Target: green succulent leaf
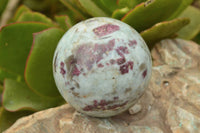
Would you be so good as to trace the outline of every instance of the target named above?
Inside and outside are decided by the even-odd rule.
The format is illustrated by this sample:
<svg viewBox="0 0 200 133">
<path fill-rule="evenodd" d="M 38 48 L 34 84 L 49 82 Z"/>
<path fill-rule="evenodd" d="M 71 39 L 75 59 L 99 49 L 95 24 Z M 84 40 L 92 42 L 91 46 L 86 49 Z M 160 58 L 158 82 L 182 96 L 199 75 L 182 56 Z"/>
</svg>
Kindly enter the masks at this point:
<svg viewBox="0 0 200 133">
<path fill-rule="evenodd" d="M 0 95 L 2 93 L 3 89 L 3 83 L 0 83 Z"/>
<path fill-rule="evenodd" d="M 23 82 L 18 82 L 14 80 L 10 79 L 5 79 L 4 84 L 3 101 L 3 105 L 5 109 L 11 111 L 26 110 L 39 111 L 48 108 L 58 106 L 64 103 L 64 99 L 63 101 L 62 97 L 52 98 L 43 97 L 36 94 Z"/>
<path fill-rule="evenodd" d="M 193 39 L 200 31 L 200 10 L 194 7 L 190 6 L 185 10 L 184 10 L 182 14 L 179 16 L 180 18 L 185 17 L 189 18 L 191 22 L 191 23 L 182 29 L 178 32 L 178 37 L 185 39 Z"/>
<path fill-rule="evenodd" d="M 32 111 L 24 111 L 12 112 L 6 111 L 2 106 L 0 109 L 0 132 L 2 132 L 6 130 L 8 128 L 13 124 L 14 124 L 15 121 L 21 117 L 29 115 L 33 113 Z"/>
<path fill-rule="evenodd" d="M 50 26 L 55 26 L 52 20 L 44 15 L 40 13 L 36 12 L 29 11 L 29 12 L 22 13 L 17 20 L 17 22 L 28 22 L 28 21 L 32 22 L 30 21 L 35 22 L 39 22 L 44 23 Z"/>
<path fill-rule="evenodd" d="M 88 14 L 86 9 L 82 7 L 81 2 L 80 4 L 79 0 L 70 0 L 72 4 L 73 5 L 81 11 L 81 12 L 87 16 L 88 15 L 90 15 Z M 87 14 L 87 15 L 86 15 L 86 14 Z"/>
<path fill-rule="evenodd" d="M 134 8 L 136 6 L 141 3 L 147 1 L 145 0 L 118 0 L 118 2 L 119 6 L 124 7 Z"/>
<path fill-rule="evenodd" d="M 50 2 L 52 2 L 52 0 L 24 0 L 23 3 L 25 5 L 29 7 L 34 10 L 41 11 L 43 11 L 50 6 Z"/>
<path fill-rule="evenodd" d="M 29 54 L 29 58 L 27 60 L 25 72 L 25 79 L 29 87 L 33 90 L 39 94 L 46 96 L 54 97 L 56 96 L 60 96 L 60 95 L 54 81 L 53 76 L 52 65 L 52 61 L 55 49 L 58 43 L 58 42 L 64 33 L 64 31 L 57 28 L 51 28 L 44 31 L 37 33 L 35 33 L 33 38 L 34 38 L 33 44 L 31 50 Z"/>
<path fill-rule="evenodd" d="M 169 19 L 168 17 L 168 20 L 171 20 L 175 18 L 179 15 L 181 14 L 181 12 L 185 10 L 193 1 L 194 0 L 181 0 L 181 3 L 178 8 L 173 14 L 172 17 L 171 15 Z"/>
<path fill-rule="evenodd" d="M 78 6 L 74 5 L 74 3 L 70 0 L 60 0 L 67 8 L 73 11 L 76 15 L 77 16 L 81 19 L 85 19 L 88 18 L 88 15 L 84 14 L 85 13 L 78 8 L 76 7 Z"/>
<path fill-rule="evenodd" d="M 0 0 L 0 18 L 1 16 L 1 15 L 5 9 L 7 5 L 8 1 L 9 0 Z"/>
<path fill-rule="evenodd" d="M 26 60 L 28 56 L 31 46 L 33 40 L 32 33 L 41 31 L 42 30 L 47 29 L 49 26 L 45 24 L 39 23 L 35 23 L 31 22 L 27 23 L 28 22 L 24 22 L 22 23 L 15 23 L 8 25 L 4 26 L 0 31 L 0 68 L 7 71 L 11 73 L 15 73 L 23 77 L 24 73 L 25 66 Z"/>
<path fill-rule="evenodd" d="M 135 28 L 138 32 L 140 32 L 148 28 L 149 28 L 155 24 L 164 20 L 167 20 L 178 8 L 182 1 L 180 0 L 151 0 L 140 4 L 133 9 L 128 12 L 121 20 L 126 23 L 130 25 Z"/>
<path fill-rule="evenodd" d="M 16 79 L 14 80 L 21 81 L 22 80 L 20 75 L 19 75 L 15 73 L 10 72 L 0 68 L 0 82 L 4 82 L 2 81 L 6 78 Z"/>
<path fill-rule="evenodd" d="M 59 26 L 61 28 L 66 31 L 67 30 L 73 26 L 73 24 L 70 18 L 66 15 L 61 15 L 63 16 L 55 16 L 55 19 Z"/>
<path fill-rule="evenodd" d="M 200 46 L 200 32 L 193 40 L 199 44 Z"/>
<path fill-rule="evenodd" d="M 3 87 L 3 82 L 0 81 L 0 108 L 2 105 L 1 106 L 2 101 L 2 97 Z"/>
<path fill-rule="evenodd" d="M 141 35 L 144 39 L 148 45 L 151 50 L 156 42 L 168 37 L 169 37 L 173 35 L 179 30 L 190 22 L 188 18 L 178 18 L 180 19 L 176 19 L 169 21 L 162 22 L 155 25 L 149 29 L 146 30 L 140 33 Z"/>
<path fill-rule="evenodd" d="M 121 9 L 117 9 L 113 12 L 112 16 L 113 17 L 111 18 L 120 19 L 131 10 L 127 7 Z"/>
<path fill-rule="evenodd" d="M 106 8 L 108 7 L 104 5 L 104 2 L 103 4 L 101 0 L 92 0 L 95 4 L 107 14 L 110 16 L 112 13 L 111 9 L 110 8 Z"/>
<path fill-rule="evenodd" d="M 109 15 L 100 8 L 98 7 L 94 1 L 90 0 L 79 0 L 80 3 L 83 8 L 85 8 L 85 9 L 88 13 L 89 14 L 93 16 L 94 17 L 108 17 Z"/>
<path fill-rule="evenodd" d="M 3 88 L 3 84 L 0 80 L 0 107 L 2 107 L 2 98 Z"/>
<path fill-rule="evenodd" d="M 112 13 L 114 11 L 118 8 L 119 8 L 119 5 L 117 4 L 117 0 L 100 0 L 100 1 L 105 8 L 107 9 Z M 97 1 L 98 0 L 96 0 L 96 1 Z"/>
<path fill-rule="evenodd" d="M 16 22 L 23 13 L 31 12 L 31 10 L 27 7 L 23 5 L 21 5 L 17 10 L 14 15 L 14 16 L 11 21 L 12 22 Z"/>
</svg>

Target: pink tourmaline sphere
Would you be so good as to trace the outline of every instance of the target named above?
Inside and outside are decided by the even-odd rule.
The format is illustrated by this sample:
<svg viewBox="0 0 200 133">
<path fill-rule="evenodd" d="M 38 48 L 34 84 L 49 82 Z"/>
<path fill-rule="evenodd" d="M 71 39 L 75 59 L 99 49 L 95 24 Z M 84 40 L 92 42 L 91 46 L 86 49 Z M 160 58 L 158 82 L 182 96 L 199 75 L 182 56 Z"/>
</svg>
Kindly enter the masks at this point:
<svg viewBox="0 0 200 133">
<path fill-rule="evenodd" d="M 53 72 L 56 84 L 61 94 L 69 104 L 70 104 L 78 111 L 91 116 L 98 117 L 107 117 L 116 115 L 126 110 L 136 103 L 147 87 L 151 76 L 151 69 L 152 65 L 151 56 L 149 50 L 141 36 L 130 26 L 118 20 L 103 17 L 99 17 L 86 20 L 79 23 L 74 26 L 66 32 L 60 41 L 55 52 L 53 62 Z"/>
</svg>

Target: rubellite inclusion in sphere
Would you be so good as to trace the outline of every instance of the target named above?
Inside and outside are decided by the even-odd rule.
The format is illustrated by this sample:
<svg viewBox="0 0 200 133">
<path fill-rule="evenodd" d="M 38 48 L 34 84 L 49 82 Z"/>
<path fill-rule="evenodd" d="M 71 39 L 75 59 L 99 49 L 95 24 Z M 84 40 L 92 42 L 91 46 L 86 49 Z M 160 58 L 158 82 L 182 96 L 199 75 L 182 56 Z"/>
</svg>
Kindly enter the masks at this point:
<svg viewBox="0 0 200 133">
<path fill-rule="evenodd" d="M 91 116 L 98 117 L 107 117 L 116 115 L 126 110 L 136 103 L 147 87 L 151 76 L 151 66 L 152 68 L 151 56 L 149 50 L 141 36 L 130 26 L 118 20 L 104 17 L 96 17 L 98 18 L 93 18 L 80 22 L 67 31 L 61 39 L 55 51 L 53 62 L 53 73 L 56 84 L 61 94 L 67 102 L 73 106 L 78 111 Z"/>
</svg>

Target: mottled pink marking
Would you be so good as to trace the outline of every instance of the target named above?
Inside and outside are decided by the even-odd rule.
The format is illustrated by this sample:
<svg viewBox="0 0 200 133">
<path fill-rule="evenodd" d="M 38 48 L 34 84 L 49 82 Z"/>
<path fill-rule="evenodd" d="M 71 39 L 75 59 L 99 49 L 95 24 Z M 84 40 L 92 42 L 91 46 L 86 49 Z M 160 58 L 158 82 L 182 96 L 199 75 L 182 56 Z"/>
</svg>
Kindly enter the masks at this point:
<svg viewBox="0 0 200 133">
<path fill-rule="evenodd" d="M 110 51 L 112 51 L 115 45 L 115 39 L 113 39 L 109 41 L 107 46 L 107 50 Z"/>
<path fill-rule="evenodd" d="M 129 54 L 128 48 L 124 46 L 121 46 L 117 48 L 125 54 Z"/>
<path fill-rule="evenodd" d="M 93 32 L 98 36 L 101 37 L 112 33 L 119 30 L 120 29 L 118 25 L 106 24 L 101 26 L 100 26 L 94 29 L 93 28 Z"/>
<path fill-rule="evenodd" d="M 116 62 L 114 59 L 111 59 L 110 62 L 110 64 L 114 65 Z"/>
<path fill-rule="evenodd" d="M 94 100 L 93 103 L 94 103 L 94 107 L 97 107 L 98 105 L 98 104 L 97 100 Z"/>
<path fill-rule="evenodd" d="M 63 76 L 63 78 L 66 73 L 66 71 L 64 69 L 64 62 L 61 62 L 60 65 L 60 72 Z"/>
<path fill-rule="evenodd" d="M 72 56 L 69 61 L 70 68 L 68 68 L 71 73 L 72 76 L 78 76 L 82 73 L 81 72 L 77 67 L 77 60 Z"/>
<path fill-rule="evenodd" d="M 117 64 L 120 65 L 126 62 L 126 59 L 124 57 L 122 58 L 117 59 Z"/>
<path fill-rule="evenodd" d="M 129 40 L 129 41 L 128 45 L 133 48 L 135 48 L 136 44 L 137 46 L 137 41 L 135 40 Z"/>
<path fill-rule="evenodd" d="M 131 70 L 133 70 L 133 62 L 132 61 L 128 61 L 128 64 Z"/>
<path fill-rule="evenodd" d="M 120 67 L 120 71 L 122 75 L 128 73 L 129 72 L 128 65 L 126 64 L 121 66 Z"/>
<path fill-rule="evenodd" d="M 95 61 L 94 57 L 90 57 L 92 58 L 89 58 L 89 60 L 87 60 L 86 65 L 87 69 L 90 70 L 91 70 Z"/>
<path fill-rule="evenodd" d="M 72 75 L 74 76 L 78 76 L 82 73 L 81 72 L 75 65 L 73 68 Z"/>
<path fill-rule="evenodd" d="M 106 110 L 106 107 L 104 106 L 99 107 L 103 110 Z"/>
<path fill-rule="evenodd" d="M 93 105 L 88 105 L 84 107 L 83 110 L 86 111 L 91 111 L 95 108 L 94 107 Z"/>
<path fill-rule="evenodd" d="M 124 46 L 121 46 L 117 48 L 116 51 L 118 54 L 120 56 L 124 58 L 124 54 L 129 54 L 128 48 Z"/>
<path fill-rule="evenodd" d="M 68 86 L 70 84 L 69 81 L 67 82 L 65 82 L 65 86 Z"/>
<path fill-rule="evenodd" d="M 98 63 L 103 59 L 103 55 L 108 52 L 113 50 L 113 49 L 115 45 L 115 39 L 113 39 L 108 42 L 109 43 L 103 44 L 95 44 L 94 46 L 89 44 L 87 45 L 81 45 L 77 50 L 75 54 L 76 60 L 78 65 L 83 68 L 85 65 L 87 69 L 87 70 L 91 70 L 94 64 L 94 63 Z M 102 66 L 101 64 L 100 67 Z"/>
<path fill-rule="evenodd" d="M 113 97 L 114 101 L 111 101 L 102 100 L 99 102 L 96 100 L 93 101 L 93 105 L 88 105 L 83 108 L 84 111 L 91 111 L 100 109 L 103 110 L 107 110 L 114 109 L 120 107 L 121 107 L 127 104 L 128 101 L 124 102 L 125 103 L 110 105 L 109 107 L 109 104 L 113 104 L 115 100 L 116 102 L 116 99 L 117 101 L 119 97 L 114 97 L 114 99 Z"/>
<path fill-rule="evenodd" d="M 100 68 L 104 67 L 104 65 L 100 63 L 101 64 L 96 65 Z"/>
<path fill-rule="evenodd" d="M 121 49 L 116 49 L 116 53 L 117 52 L 119 56 L 124 57 L 123 53 L 119 50 Z"/>
<path fill-rule="evenodd" d="M 103 58 L 102 56 L 97 56 L 96 63 L 100 62 Z"/>
<path fill-rule="evenodd" d="M 101 100 L 99 104 L 100 106 L 104 106 L 108 104 L 105 100 Z"/>
<path fill-rule="evenodd" d="M 121 66 L 120 67 L 120 71 L 122 75 L 128 73 L 129 71 L 129 67 L 132 71 L 133 67 L 133 62 L 132 61 L 128 61 L 127 63 Z"/>
<path fill-rule="evenodd" d="M 100 109 L 104 110 L 107 109 L 103 106 L 107 105 L 107 102 L 105 100 L 101 100 L 99 103 L 97 100 L 94 100 L 93 103 L 93 105 L 88 105 L 83 108 L 84 111 L 91 111 L 95 109 Z"/>
<path fill-rule="evenodd" d="M 64 67 L 64 62 L 61 62 L 60 65 L 62 67 Z"/>
<path fill-rule="evenodd" d="M 129 102 L 127 101 L 121 104 L 117 104 L 110 106 L 108 106 L 109 111 L 111 109 L 115 109 L 119 107 L 121 107 L 127 104 Z"/>
<path fill-rule="evenodd" d="M 95 44 L 95 46 L 93 50 L 94 51 L 98 53 L 98 54 L 100 53 L 104 53 L 108 50 L 107 49 L 105 45 L 98 44 Z"/>
<path fill-rule="evenodd" d="M 143 77 L 144 78 L 145 78 L 147 74 L 147 69 L 142 73 Z"/>
<path fill-rule="evenodd" d="M 108 106 L 108 109 L 114 109 L 120 107 L 122 107 L 118 104 L 114 104 L 116 105 Z"/>
</svg>

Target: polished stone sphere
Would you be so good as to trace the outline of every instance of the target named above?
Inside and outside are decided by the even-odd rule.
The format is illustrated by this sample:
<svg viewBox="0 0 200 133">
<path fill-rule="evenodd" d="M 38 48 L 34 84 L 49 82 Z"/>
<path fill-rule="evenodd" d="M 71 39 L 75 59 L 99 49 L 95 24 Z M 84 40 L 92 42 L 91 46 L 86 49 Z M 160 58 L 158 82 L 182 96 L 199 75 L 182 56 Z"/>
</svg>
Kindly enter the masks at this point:
<svg viewBox="0 0 200 133">
<path fill-rule="evenodd" d="M 53 72 L 56 84 L 61 94 L 67 102 L 73 106 L 78 111 L 91 116 L 98 117 L 107 117 L 116 115 L 126 110 L 136 103 L 144 92 L 148 85 L 151 75 L 152 62 L 149 50 L 143 39 L 138 32 L 128 25 L 118 20 L 104 17 L 99 17 L 93 18 L 81 22 L 75 25 L 65 33 L 59 42 L 54 54 L 53 63 Z"/>
</svg>

